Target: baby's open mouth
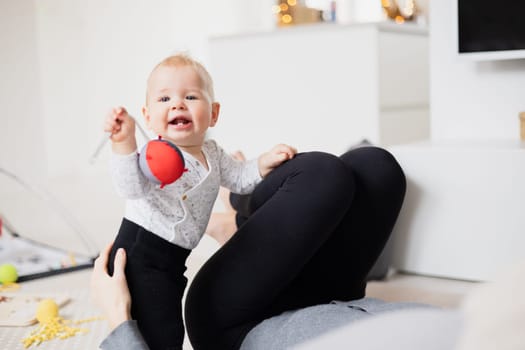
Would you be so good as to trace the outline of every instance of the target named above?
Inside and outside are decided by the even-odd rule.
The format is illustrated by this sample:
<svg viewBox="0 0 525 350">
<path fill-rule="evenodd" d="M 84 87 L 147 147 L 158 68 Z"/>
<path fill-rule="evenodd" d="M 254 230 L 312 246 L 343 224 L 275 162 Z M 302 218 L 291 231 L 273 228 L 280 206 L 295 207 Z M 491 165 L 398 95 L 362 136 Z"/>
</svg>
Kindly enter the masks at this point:
<svg viewBox="0 0 525 350">
<path fill-rule="evenodd" d="M 175 118 L 168 123 L 171 125 L 185 125 L 191 122 L 190 120 L 183 117 L 179 117 Z"/>
</svg>

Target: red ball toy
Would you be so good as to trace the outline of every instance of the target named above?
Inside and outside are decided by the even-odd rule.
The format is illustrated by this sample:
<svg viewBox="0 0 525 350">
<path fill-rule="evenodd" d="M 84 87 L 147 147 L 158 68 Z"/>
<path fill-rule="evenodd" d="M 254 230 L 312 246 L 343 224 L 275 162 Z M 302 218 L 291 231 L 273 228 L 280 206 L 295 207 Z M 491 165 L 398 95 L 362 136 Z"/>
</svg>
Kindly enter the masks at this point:
<svg viewBox="0 0 525 350">
<path fill-rule="evenodd" d="M 162 140 L 159 135 L 159 139 L 149 141 L 141 150 L 139 158 L 139 166 L 144 175 L 151 181 L 157 184 L 162 188 L 166 185 L 171 184 L 181 177 L 184 172 L 186 171 L 184 158 L 181 152 L 177 146 L 171 142 L 166 140 Z"/>
</svg>

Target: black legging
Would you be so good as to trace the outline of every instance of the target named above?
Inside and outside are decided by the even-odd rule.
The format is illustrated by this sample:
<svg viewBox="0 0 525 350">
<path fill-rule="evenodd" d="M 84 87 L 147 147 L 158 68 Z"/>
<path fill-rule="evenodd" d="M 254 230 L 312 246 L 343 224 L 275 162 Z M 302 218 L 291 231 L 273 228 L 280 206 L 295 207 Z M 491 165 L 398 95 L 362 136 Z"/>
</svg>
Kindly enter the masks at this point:
<svg viewBox="0 0 525 350">
<path fill-rule="evenodd" d="M 195 277 L 188 291 L 185 308 L 185 317 L 187 333 L 195 350 L 239 349 L 246 334 L 261 321 L 289 310 L 306 307 L 335 300 L 350 300 L 364 297 L 366 283 L 365 278 L 386 243 L 398 215 L 404 196 L 406 185 L 404 174 L 393 156 L 386 151 L 376 147 L 365 147 L 349 151 L 339 158 L 325 153 L 316 152 L 299 154 L 270 173 L 257 187 L 251 196 L 249 205 L 239 209 L 237 220 L 239 227 L 234 236 L 205 263 Z"/>
</svg>

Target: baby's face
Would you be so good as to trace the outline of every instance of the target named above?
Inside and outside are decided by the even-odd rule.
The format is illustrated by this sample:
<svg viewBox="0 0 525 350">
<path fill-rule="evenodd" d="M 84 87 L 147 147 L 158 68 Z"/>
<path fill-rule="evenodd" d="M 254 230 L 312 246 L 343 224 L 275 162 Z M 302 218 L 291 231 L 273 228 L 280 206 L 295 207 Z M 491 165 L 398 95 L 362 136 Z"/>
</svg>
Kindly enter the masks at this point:
<svg viewBox="0 0 525 350">
<path fill-rule="evenodd" d="M 208 128 L 215 125 L 218 116 L 218 112 L 213 105 L 201 79 L 197 72 L 191 66 L 160 66 L 153 71 L 148 82 L 147 103 L 143 110 L 147 126 L 157 134 L 183 148 L 187 147 L 202 146 Z"/>
</svg>

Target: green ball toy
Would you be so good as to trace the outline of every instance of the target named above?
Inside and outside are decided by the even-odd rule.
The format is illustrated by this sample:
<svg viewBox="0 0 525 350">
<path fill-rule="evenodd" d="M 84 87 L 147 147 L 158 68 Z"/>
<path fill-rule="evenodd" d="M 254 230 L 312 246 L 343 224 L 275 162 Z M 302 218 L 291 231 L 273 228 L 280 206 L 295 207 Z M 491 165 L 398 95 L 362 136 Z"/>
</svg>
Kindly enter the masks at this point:
<svg viewBox="0 0 525 350">
<path fill-rule="evenodd" d="M 15 282 L 18 278 L 18 276 L 16 268 L 11 264 L 3 264 L 1 265 L 0 266 L 0 283 L 4 284 L 7 283 L 11 283 Z"/>
</svg>

